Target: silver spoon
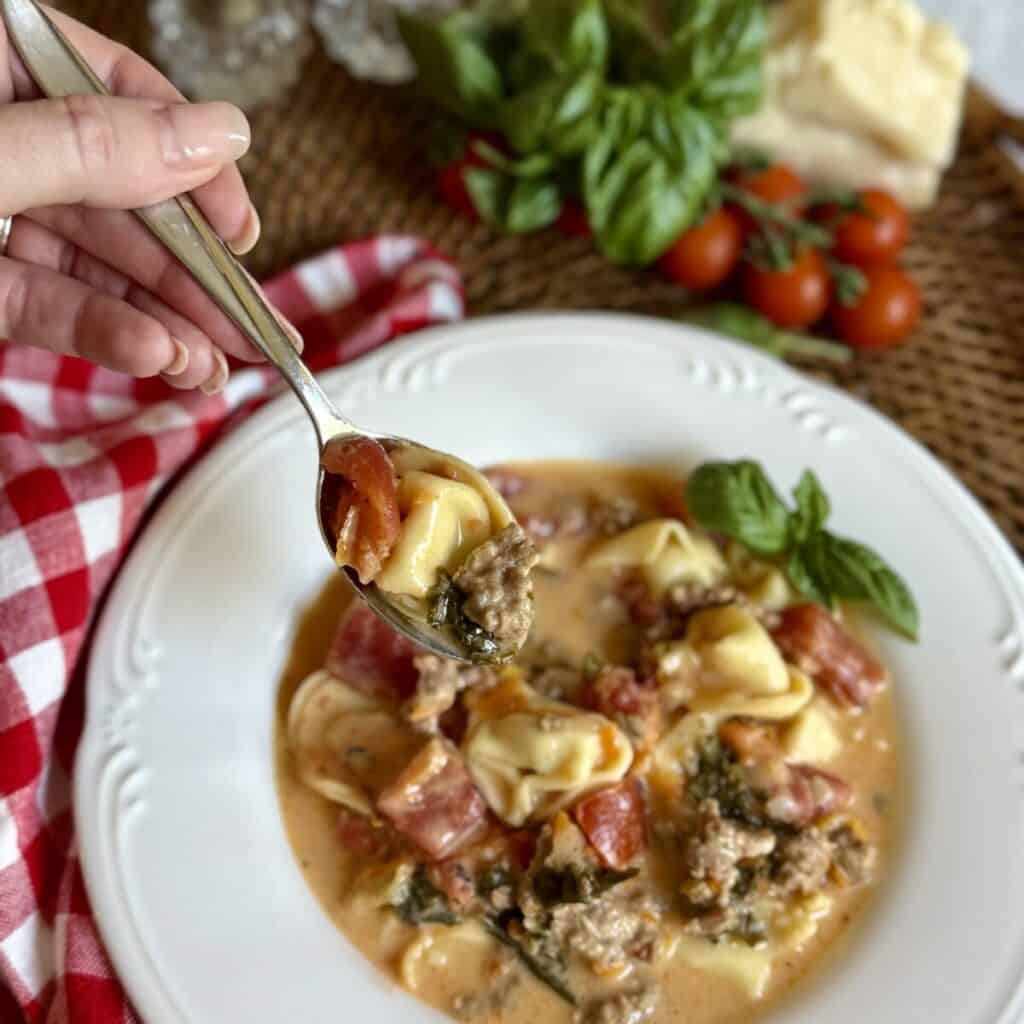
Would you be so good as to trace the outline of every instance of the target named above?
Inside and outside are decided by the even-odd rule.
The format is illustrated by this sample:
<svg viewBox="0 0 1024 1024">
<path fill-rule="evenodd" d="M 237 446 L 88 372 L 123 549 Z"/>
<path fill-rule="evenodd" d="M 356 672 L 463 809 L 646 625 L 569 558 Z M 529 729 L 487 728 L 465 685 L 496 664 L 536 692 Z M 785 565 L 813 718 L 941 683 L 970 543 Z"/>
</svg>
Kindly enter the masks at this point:
<svg viewBox="0 0 1024 1024">
<path fill-rule="evenodd" d="M 363 431 L 338 412 L 303 361 L 258 288 L 187 195 L 134 212 L 152 232 L 180 261 L 213 300 L 279 371 L 301 402 L 314 427 L 321 457 L 327 445 L 346 438 L 369 437 L 391 448 L 413 446 L 433 460 L 442 459 L 480 488 L 489 507 L 512 521 L 507 505 L 481 474 L 457 458 L 405 439 Z M 34 0 L 0 0 L 3 16 L 12 41 L 40 89 L 50 98 L 87 94 L 108 94 L 107 88 Z M 417 643 L 439 655 L 463 661 L 479 660 L 449 627 L 433 627 L 421 616 L 402 606 L 371 583 L 364 586 L 349 567 L 343 571 L 358 594 L 377 615 Z M 323 519 L 321 500 L 326 473 L 319 465 L 316 493 L 316 513 L 322 536 L 333 559 L 335 552 L 334 540 Z"/>
</svg>

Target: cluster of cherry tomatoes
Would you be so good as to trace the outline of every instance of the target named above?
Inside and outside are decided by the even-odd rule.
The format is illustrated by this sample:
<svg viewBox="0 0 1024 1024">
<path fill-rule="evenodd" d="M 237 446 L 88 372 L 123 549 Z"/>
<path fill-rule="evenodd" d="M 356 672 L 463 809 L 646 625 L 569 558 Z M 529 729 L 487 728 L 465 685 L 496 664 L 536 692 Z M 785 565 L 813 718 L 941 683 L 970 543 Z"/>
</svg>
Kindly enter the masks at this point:
<svg viewBox="0 0 1024 1024">
<path fill-rule="evenodd" d="M 902 342 L 913 330 L 922 314 L 919 287 L 896 262 L 909 236 L 909 216 L 901 204 L 881 189 L 828 197 L 815 194 L 793 170 L 781 163 L 767 166 L 734 168 L 725 174 L 720 191 L 723 200 L 696 225 L 684 232 L 659 260 L 662 273 L 696 294 L 735 288 L 746 303 L 780 327 L 792 330 L 808 329 L 828 317 L 836 334 L 852 348 L 882 350 Z M 438 188 L 447 204 L 475 220 L 478 216 L 463 176 L 468 168 L 489 166 L 472 146 L 474 138 L 502 149 L 500 136 L 472 135 L 461 156 L 439 169 Z M 556 225 L 567 234 L 589 238 L 591 231 L 583 206 L 570 199 L 564 205 Z"/>
<path fill-rule="evenodd" d="M 922 312 L 919 288 L 896 261 L 909 235 L 909 216 L 900 203 L 885 191 L 874 190 L 818 202 L 800 177 L 783 164 L 765 168 L 736 170 L 726 175 L 725 201 L 706 216 L 702 222 L 684 232 L 659 261 L 663 273 L 689 290 L 701 294 L 734 282 L 746 303 L 781 327 L 797 330 L 810 327 L 828 316 L 837 335 L 854 349 L 879 350 L 898 344 L 912 332 Z M 756 245 L 758 236 L 785 229 L 787 221 L 796 229 L 803 223 L 812 227 L 816 244 L 800 242 L 800 231 L 793 232 L 780 261 L 759 259 L 751 253 L 772 251 L 770 246 Z M 750 213 L 751 208 L 772 214 L 768 221 Z M 836 287 L 841 275 L 852 287 Z"/>
</svg>

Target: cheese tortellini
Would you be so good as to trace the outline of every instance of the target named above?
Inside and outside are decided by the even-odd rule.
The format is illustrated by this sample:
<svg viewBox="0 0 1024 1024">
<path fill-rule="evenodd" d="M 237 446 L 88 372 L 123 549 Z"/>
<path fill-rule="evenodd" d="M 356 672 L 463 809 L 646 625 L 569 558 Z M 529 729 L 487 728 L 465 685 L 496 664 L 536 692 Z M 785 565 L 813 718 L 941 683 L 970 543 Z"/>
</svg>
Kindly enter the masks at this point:
<svg viewBox="0 0 1024 1024">
<path fill-rule="evenodd" d="M 799 899 L 795 904 L 773 918 L 767 943 L 755 948 L 740 940 L 729 938 L 715 943 L 677 931 L 671 936 L 669 953 L 694 968 L 710 971 L 730 980 L 753 999 L 760 999 L 764 994 L 771 976 L 775 960 L 780 954 L 799 950 L 816 934 L 821 920 L 827 915 L 833 903 L 825 893 L 817 892 Z"/>
<path fill-rule="evenodd" d="M 477 922 L 469 921 L 454 925 L 428 925 L 421 927 L 399 958 L 399 974 L 405 987 L 416 994 L 426 988 L 430 978 L 456 961 L 469 976 L 483 976 L 488 962 L 493 956 L 492 938 Z"/>
<path fill-rule="evenodd" d="M 539 696 L 522 683 L 508 681 L 500 686 L 506 692 L 485 694 L 471 712 L 470 725 L 463 748 L 470 773 L 489 806 L 502 821 L 517 828 L 529 821 L 543 820 L 590 789 L 622 779 L 634 758 L 630 743 L 619 728 L 603 716 Z"/>
<path fill-rule="evenodd" d="M 728 544 L 725 555 L 730 571 L 732 579 L 751 601 L 770 611 L 778 611 L 786 607 L 793 599 L 793 592 L 783 571 L 775 565 L 758 558 L 737 542 L 733 541 Z"/>
<path fill-rule="evenodd" d="M 690 620 L 680 654 L 684 669 L 688 671 L 695 691 L 688 705 L 695 712 L 714 712 L 725 716 L 740 715 L 766 719 L 785 719 L 797 714 L 813 696 L 813 684 L 803 673 L 786 664 L 768 632 L 750 612 L 736 604 L 698 611 Z"/>
<path fill-rule="evenodd" d="M 394 547 L 374 581 L 380 588 L 391 593 L 423 598 L 437 582 L 439 569 L 454 574 L 473 550 L 512 521 L 511 514 L 486 478 L 470 467 L 449 457 L 434 456 L 422 449 L 400 448 L 391 457 L 398 479 L 398 504 L 402 519 L 401 530 Z"/>
<path fill-rule="evenodd" d="M 722 579 L 726 571 L 725 561 L 711 540 L 689 531 L 682 522 L 672 519 L 655 519 L 636 526 L 600 544 L 583 563 L 589 568 L 639 568 L 653 594 L 659 596 L 673 583 L 689 583 L 711 585 Z"/>
<path fill-rule="evenodd" d="M 328 799 L 367 816 L 373 816 L 373 790 L 400 770 L 414 754 L 422 739 L 379 704 L 356 691 L 326 670 L 320 670 L 308 677 L 292 697 L 287 717 L 287 742 L 295 761 L 296 773 L 302 782 Z"/>
<path fill-rule="evenodd" d="M 687 965 L 698 970 L 707 970 L 731 981 L 753 999 L 760 999 L 764 993 L 771 974 L 774 951 L 766 947 L 754 948 L 740 940 L 728 939 L 713 944 L 705 939 L 680 933 L 674 945 L 674 954 Z"/>
<path fill-rule="evenodd" d="M 836 757 L 841 748 L 841 741 L 833 721 L 833 713 L 821 698 L 815 698 L 787 725 L 782 735 L 782 745 L 787 758 L 792 761 L 809 764 L 824 764 Z"/>
</svg>

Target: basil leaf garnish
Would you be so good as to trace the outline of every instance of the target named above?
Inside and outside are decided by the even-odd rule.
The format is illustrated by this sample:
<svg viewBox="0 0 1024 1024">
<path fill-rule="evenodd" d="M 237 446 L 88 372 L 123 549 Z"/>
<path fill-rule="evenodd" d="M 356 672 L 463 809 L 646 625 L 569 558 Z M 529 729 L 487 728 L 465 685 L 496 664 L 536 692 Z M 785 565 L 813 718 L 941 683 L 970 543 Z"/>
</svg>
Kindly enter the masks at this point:
<svg viewBox="0 0 1024 1024">
<path fill-rule="evenodd" d="M 887 624 L 913 641 L 919 636 L 919 613 L 911 591 L 903 579 L 873 549 L 824 529 L 830 513 L 830 502 L 818 478 L 809 470 L 805 471 L 793 492 L 796 507 L 790 512 L 776 492 L 767 476 L 755 461 L 705 463 L 691 474 L 685 491 L 688 510 L 704 529 L 733 538 L 757 553 L 778 558 L 795 590 L 810 600 L 832 608 L 837 600 L 863 603 L 873 607 Z"/>
<path fill-rule="evenodd" d="M 823 583 L 828 592 L 836 598 L 872 605 L 888 624 L 912 640 L 917 640 L 919 629 L 919 613 L 910 589 L 904 581 L 875 551 L 863 544 L 823 531 L 810 540 L 809 546 L 814 573 Z"/>
<path fill-rule="evenodd" d="M 724 534 L 760 554 L 771 555 L 783 553 L 787 547 L 789 528 L 789 512 L 764 472 L 756 462 L 745 460 L 731 463 L 705 463 L 689 476 L 686 489 L 686 503 L 689 510 L 707 531 Z"/>
<path fill-rule="evenodd" d="M 805 470 L 792 494 L 797 506 L 791 520 L 791 529 L 794 541 L 798 544 L 802 543 L 816 532 L 822 529 L 831 511 L 829 500 L 812 470 Z"/>
<path fill-rule="evenodd" d="M 794 588 L 803 596 L 816 603 L 831 607 L 833 601 L 830 593 L 819 579 L 814 568 L 808 562 L 806 550 L 797 548 L 790 552 L 785 567 L 786 573 Z"/>
</svg>

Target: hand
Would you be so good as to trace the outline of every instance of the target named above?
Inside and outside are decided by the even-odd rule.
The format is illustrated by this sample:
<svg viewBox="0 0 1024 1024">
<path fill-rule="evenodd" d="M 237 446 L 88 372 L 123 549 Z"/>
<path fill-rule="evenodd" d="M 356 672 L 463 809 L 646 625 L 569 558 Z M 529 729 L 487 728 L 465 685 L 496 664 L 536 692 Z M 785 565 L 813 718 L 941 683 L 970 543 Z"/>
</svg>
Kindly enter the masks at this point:
<svg viewBox="0 0 1024 1024">
<path fill-rule="evenodd" d="M 190 190 L 215 230 L 239 253 L 248 251 L 258 239 L 260 223 L 234 162 L 249 148 L 249 126 L 242 112 L 225 103 L 188 104 L 167 80 L 136 54 L 51 9 L 47 12 L 115 95 L 44 100 L 0 26 L 0 215 L 16 215 L 5 255 L 0 258 L 0 337 L 80 357 L 141 378 L 158 374 L 175 387 L 218 391 L 228 379 L 225 352 L 252 362 L 262 357 L 157 240 L 129 211 Z"/>
</svg>

